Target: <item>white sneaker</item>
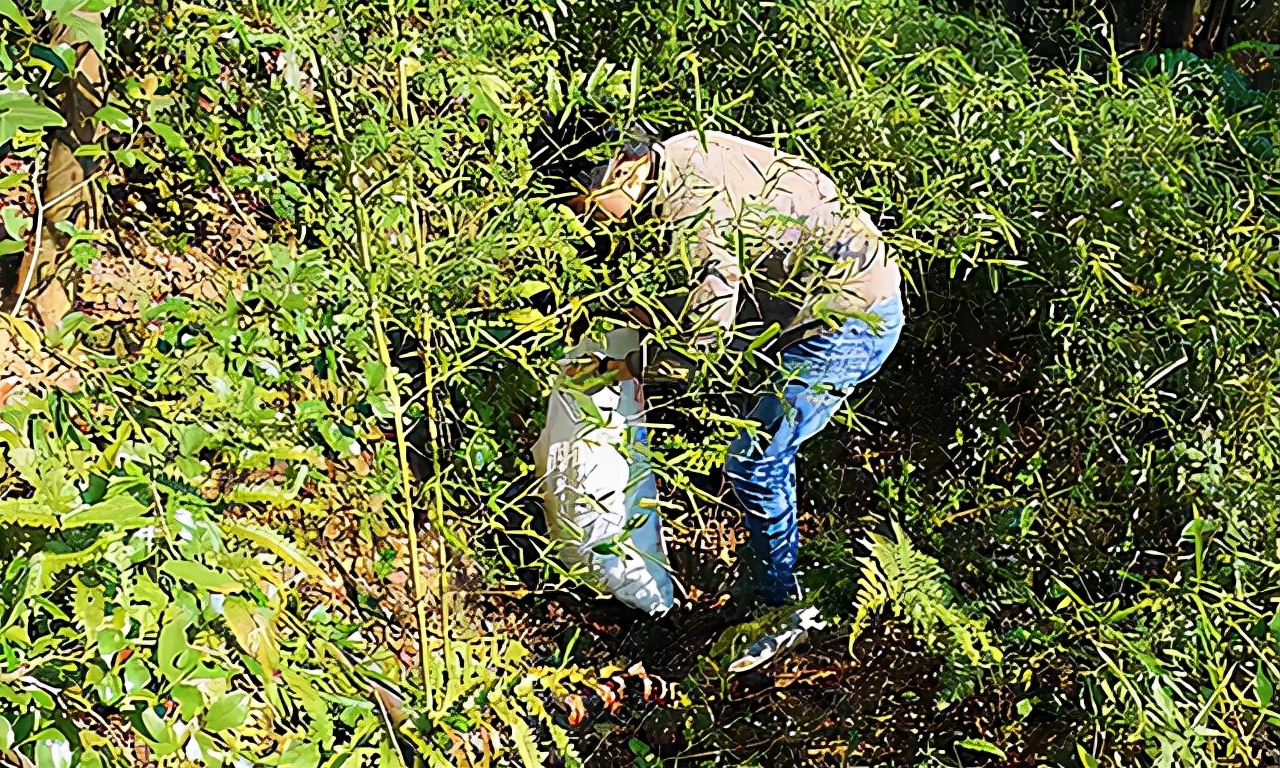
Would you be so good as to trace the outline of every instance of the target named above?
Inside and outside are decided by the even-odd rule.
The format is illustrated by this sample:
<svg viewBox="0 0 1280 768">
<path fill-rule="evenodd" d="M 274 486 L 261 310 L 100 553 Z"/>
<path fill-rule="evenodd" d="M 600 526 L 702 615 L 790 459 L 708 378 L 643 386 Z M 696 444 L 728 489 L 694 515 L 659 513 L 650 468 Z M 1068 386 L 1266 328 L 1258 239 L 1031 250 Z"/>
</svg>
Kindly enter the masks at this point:
<svg viewBox="0 0 1280 768">
<path fill-rule="evenodd" d="M 788 651 L 807 643 L 809 631 L 825 629 L 827 625 L 819 616 L 819 610 L 811 605 L 795 610 L 789 614 L 781 627 L 766 634 L 749 645 L 738 659 L 729 664 L 728 671 L 732 674 L 737 674 L 757 668 L 781 657 Z"/>
</svg>

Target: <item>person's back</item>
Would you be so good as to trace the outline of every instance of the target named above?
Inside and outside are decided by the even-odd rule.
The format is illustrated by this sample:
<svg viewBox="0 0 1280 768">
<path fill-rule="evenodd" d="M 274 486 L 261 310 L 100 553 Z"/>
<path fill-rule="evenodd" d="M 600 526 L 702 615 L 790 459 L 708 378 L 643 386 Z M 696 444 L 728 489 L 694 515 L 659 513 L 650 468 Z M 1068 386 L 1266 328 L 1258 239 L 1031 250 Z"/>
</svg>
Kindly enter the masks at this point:
<svg viewBox="0 0 1280 768">
<path fill-rule="evenodd" d="M 750 337 L 776 323 L 792 333 L 792 341 L 819 331 L 822 317 L 852 315 L 899 294 L 901 277 L 895 260 L 888 255 L 876 228 L 864 213 L 848 214 L 842 208 L 835 183 L 814 166 L 794 156 L 720 132 L 690 132 L 670 138 L 654 148 L 658 160 L 656 202 L 661 217 L 674 231 L 678 247 L 688 248 L 709 272 L 689 298 L 687 308 L 694 326 L 708 322 Z"/>
</svg>

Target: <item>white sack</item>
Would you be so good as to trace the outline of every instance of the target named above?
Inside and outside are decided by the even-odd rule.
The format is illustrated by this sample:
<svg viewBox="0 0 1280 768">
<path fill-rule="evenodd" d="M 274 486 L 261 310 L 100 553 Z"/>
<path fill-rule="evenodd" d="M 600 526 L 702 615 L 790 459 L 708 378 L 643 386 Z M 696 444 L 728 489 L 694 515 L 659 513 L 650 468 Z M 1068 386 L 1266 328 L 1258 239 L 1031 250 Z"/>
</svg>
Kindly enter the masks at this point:
<svg viewBox="0 0 1280 768">
<path fill-rule="evenodd" d="M 544 430 L 534 448 L 535 463 L 543 482 L 544 510 L 559 559 L 570 569 L 583 564 L 599 586 L 625 603 L 652 614 L 664 613 L 673 605 L 673 589 L 656 501 L 656 486 L 648 460 L 634 447 L 647 439 L 643 426 L 643 393 L 636 381 L 625 381 L 589 395 L 567 391 L 567 380 L 560 375 L 553 386 Z M 606 350 L 586 340 L 570 355 L 571 360 L 599 350 L 616 359 L 637 348 L 640 338 L 635 330 L 620 329 L 608 334 Z M 616 541 L 622 556 L 592 550 L 611 540 Z M 582 399 L 591 401 L 600 415 L 596 419 Z M 625 528 L 632 527 L 629 535 L 623 536 Z"/>
</svg>

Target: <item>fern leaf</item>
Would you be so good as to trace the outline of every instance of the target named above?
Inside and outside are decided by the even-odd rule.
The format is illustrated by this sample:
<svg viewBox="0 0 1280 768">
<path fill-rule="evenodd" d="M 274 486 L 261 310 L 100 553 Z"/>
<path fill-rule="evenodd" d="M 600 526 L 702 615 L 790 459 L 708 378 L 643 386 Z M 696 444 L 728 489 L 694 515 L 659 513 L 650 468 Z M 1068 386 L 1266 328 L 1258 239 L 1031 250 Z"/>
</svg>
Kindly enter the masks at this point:
<svg viewBox="0 0 1280 768">
<path fill-rule="evenodd" d="M 541 768 L 544 764 L 545 755 L 539 749 L 532 730 L 524 719 L 508 705 L 507 698 L 500 696 L 494 696 L 490 701 L 491 707 L 500 720 L 510 728 L 516 750 L 525 768 Z"/>
<path fill-rule="evenodd" d="M 321 580 L 328 580 L 329 575 L 308 555 L 274 531 L 264 527 L 244 522 L 224 522 L 222 528 L 227 533 L 255 544 L 274 553 L 286 562 L 296 567 L 308 575 Z"/>
</svg>

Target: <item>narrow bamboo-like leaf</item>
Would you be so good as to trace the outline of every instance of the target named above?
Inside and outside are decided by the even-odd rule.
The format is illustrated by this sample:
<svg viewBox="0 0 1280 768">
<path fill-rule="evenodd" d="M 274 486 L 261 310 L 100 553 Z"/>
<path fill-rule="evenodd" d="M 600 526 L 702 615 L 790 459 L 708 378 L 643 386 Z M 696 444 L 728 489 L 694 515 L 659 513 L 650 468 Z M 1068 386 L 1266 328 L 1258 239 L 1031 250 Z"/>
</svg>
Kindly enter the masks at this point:
<svg viewBox="0 0 1280 768">
<path fill-rule="evenodd" d="M 1098 761 L 1084 749 L 1083 745 L 1077 744 L 1077 753 L 1083 767 L 1084 768 L 1098 768 Z"/>
<path fill-rule="evenodd" d="M 509 706 L 507 700 L 495 698 L 489 702 L 499 719 L 511 729 L 512 738 L 515 743 L 517 753 L 526 768 L 540 768 L 544 763 L 544 755 L 538 748 L 536 740 L 529 725 Z"/>
<path fill-rule="evenodd" d="M 71 70 L 63 56 L 52 48 L 40 44 L 36 44 L 31 46 L 30 52 L 33 57 L 50 65 L 64 75 L 69 74 Z M 0 0 L 1 7 L 6 0 Z"/>
</svg>

